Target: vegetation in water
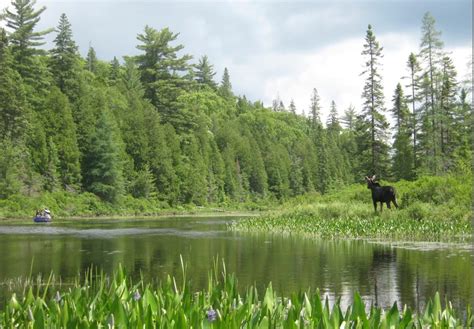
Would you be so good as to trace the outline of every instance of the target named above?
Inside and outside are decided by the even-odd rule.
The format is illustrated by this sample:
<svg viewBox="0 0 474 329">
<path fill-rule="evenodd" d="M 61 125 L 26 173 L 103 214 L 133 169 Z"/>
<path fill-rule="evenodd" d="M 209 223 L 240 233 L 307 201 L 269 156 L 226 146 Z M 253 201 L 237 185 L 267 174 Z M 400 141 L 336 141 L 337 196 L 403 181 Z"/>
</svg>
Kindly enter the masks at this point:
<svg viewBox="0 0 474 329">
<path fill-rule="evenodd" d="M 0 16 L 0 149 L 0 216 L 31 215 L 38 206 L 45 203 L 55 214 L 74 215 L 140 213 L 155 213 L 157 209 L 185 205 L 203 206 L 216 204 L 263 203 L 315 192 L 325 193 L 335 188 L 361 181 L 365 175 L 374 173 L 383 178 L 397 180 L 449 173 L 469 174 L 472 155 L 472 143 L 469 87 L 457 77 L 452 60 L 442 48 L 442 40 L 430 13 L 423 16 L 420 55 L 407 54 L 410 87 L 406 90 L 399 85 L 394 92 L 393 105 L 386 105 L 383 96 L 382 64 L 383 48 L 376 37 L 375 27 L 369 26 L 365 34 L 361 30 L 364 64 L 363 108 L 338 109 L 332 101 L 329 118 L 321 118 L 322 106 L 317 88 L 309 96 L 311 103 L 307 117 L 292 103 L 288 108 L 279 100 L 269 107 L 233 93 L 229 70 L 225 69 L 220 84 L 215 81 L 215 70 L 206 55 L 194 60 L 178 40 L 179 34 L 166 28 L 156 29 L 147 25 L 137 36 L 138 54 L 104 62 L 91 46 L 85 57 L 81 56 L 73 34 L 73 28 L 66 14 L 62 14 L 55 29 L 38 30 L 45 7 L 36 7 L 35 0 L 13 0 Z M 391 108 L 396 125 L 389 128 L 386 108 Z M 48 50 L 43 46 L 49 32 L 54 39 Z M 390 135 L 394 136 L 394 143 L 389 145 Z"/>
<path fill-rule="evenodd" d="M 208 277 L 208 288 L 196 292 L 192 287 L 192 280 L 187 279 L 185 269 L 182 262 L 182 281 L 172 277 L 156 284 L 147 283 L 142 280 L 135 281 L 124 273 L 120 266 L 112 278 L 93 270 L 88 271 L 71 286 L 61 291 L 55 289 L 50 277 L 44 286 L 35 286 L 31 283 L 25 284 L 22 296 L 12 295 L 0 312 L 0 327 L 49 328 L 55 327 L 74 328 L 97 328 L 101 327 L 118 328 L 309 328 L 444 328 L 471 327 L 474 319 L 469 305 L 463 318 L 456 313 L 448 301 L 443 309 L 438 292 L 427 304 L 423 313 L 415 314 L 406 306 L 399 310 L 396 301 L 391 308 L 385 310 L 379 307 L 366 305 L 356 292 L 352 304 L 343 310 L 338 300 L 331 308 L 327 299 L 322 298 L 318 291 L 295 293 L 288 297 L 277 296 L 270 283 L 261 296 L 255 287 L 249 286 L 241 295 L 235 276 L 227 274 L 224 265 L 222 272 L 216 262 Z"/>
<path fill-rule="evenodd" d="M 459 238 L 468 238 L 472 232 L 471 220 L 472 216 L 471 204 L 472 186 L 471 182 L 458 177 L 425 177 L 413 182 L 404 181 L 394 184 L 397 191 L 400 208 L 396 209 L 387 209 L 385 205 L 383 212 L 374 212 L 370 192 L 365 185 L 355 185 L 320 196 L 308 197 L 293 200 L 287 203 L 278 210 L 263 216 L 250 218 L 234 222 L 230 225 L 230 229 L 238 231 L 265 232 L 273 232 L 289 234 L 298 234 L 328 238 L 363 238 L 443 240 Z"/>
</svg>

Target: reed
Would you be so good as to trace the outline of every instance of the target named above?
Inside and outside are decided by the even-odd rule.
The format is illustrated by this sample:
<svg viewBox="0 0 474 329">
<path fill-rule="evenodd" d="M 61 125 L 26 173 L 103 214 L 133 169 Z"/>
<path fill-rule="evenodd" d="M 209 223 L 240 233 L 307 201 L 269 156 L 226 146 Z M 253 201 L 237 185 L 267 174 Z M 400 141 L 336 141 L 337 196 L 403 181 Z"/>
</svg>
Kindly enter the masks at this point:
<svg viewBox="0 0 474 329">
<path fill-rule="evenodd" d="M 443 309 L 439 293 L 428 303 L 423 314 L 414 314 L 407 306 L 400 310 L 395 302 L 392 308 L 385 310 L 381 308 L 364 304 L 360 296 L 356 293 L 350 306 L 344 310 L 338 301 L 330 307 L 328 300 L 322 298 L 318 291 L 295 293 L 290 296 L 280 297 L 269 284 L 261 296 L 255 287 L 248 286 L 241 295 L 235 275 L 226 273 L 225 266 L 216 260 L 208 278 L 208 285 L 206 289 L 196 291 L 192 289 L 192 280 L 187 278 L 185 267 L 181 259 L 182 273 L 180 279 L 169 277 L 161 283 L 147 283 L 142 280 L 133 280 L 120 266 L 111 278 L 93 268 L 77 279 L 75 283 L 60 292 L 49 280 L 40 288 L 27 284 L 25 291 L 20 298 L 14 293 L 0 312 L 0 328 L 214 328 L 427 328 L 469 327 L 474 323 L 470 305 L 463 319 L 458 316 L 448 301 Z"/>
</svg>

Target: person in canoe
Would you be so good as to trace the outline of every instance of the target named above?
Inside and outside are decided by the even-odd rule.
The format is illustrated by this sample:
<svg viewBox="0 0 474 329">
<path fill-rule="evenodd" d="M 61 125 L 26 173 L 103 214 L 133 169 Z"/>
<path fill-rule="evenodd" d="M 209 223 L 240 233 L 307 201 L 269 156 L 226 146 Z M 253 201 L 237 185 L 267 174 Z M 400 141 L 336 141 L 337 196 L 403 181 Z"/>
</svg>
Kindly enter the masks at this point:
<svg viewBox="0 0 474 329">
<path fill-rule="evenodd" d="M 52 220 L 51 211 L 47 208 L 45 207 L 41 210 L 37 210 L 34 218 L 34 222 L 49 222 Z"/>
</svg>

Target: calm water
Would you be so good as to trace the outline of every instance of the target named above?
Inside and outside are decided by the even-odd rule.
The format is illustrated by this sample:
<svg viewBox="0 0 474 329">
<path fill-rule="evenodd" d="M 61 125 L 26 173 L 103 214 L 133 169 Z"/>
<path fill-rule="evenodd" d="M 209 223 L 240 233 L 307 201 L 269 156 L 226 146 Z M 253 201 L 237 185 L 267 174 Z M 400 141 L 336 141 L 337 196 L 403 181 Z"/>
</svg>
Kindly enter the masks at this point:
<svg viewBox="0 0 474 329">
<path fill-rule="evenodd" d="M 319 288 L 331 300 L 340 297 L 344 305 L 351 301 L 354 291 L 358 291 L 365 301 L 388 307 L 395 301 L 409 305 L 416 310 L 424 306 L 426 300 L 438 291 L 452 301 L 455 308 L 463 311 L 468 303 L 473 304 L 473 277 L 474 251 L 471 244 L 413 243 L 383 243 L 343 240 L 329 241 L 277 236 L 226 232 L 226 223 L 239 218 L 174 218 L 151 220 L 90 221 L 86 223 L 48 224 L 29 226 L 0 226 L 0 306 L 9 294 L 6 282 L 21 276 L 28 276 L 31 267 L 33 275 L 41 273 L 48 275 L 51 270 L 60 275 L 65 282 L 92 265 L 97 266 L 110 273 L 121 263 L 130 274 L 139 276 L 140 270 L 146 278 L 160 279 L 169 274 L 178 276 L 180 272 L 180 254 L 188 264 L 188 277 L 192 279 L 195 287 L 205 287 L 208 273 L 216 256 L 225 260 L 228 272 L 235 272 L 241 287 L 255 283 L 260 289 L 270 282 L 280 294 L 288 294 L 294 291 Z"/>
</svg>

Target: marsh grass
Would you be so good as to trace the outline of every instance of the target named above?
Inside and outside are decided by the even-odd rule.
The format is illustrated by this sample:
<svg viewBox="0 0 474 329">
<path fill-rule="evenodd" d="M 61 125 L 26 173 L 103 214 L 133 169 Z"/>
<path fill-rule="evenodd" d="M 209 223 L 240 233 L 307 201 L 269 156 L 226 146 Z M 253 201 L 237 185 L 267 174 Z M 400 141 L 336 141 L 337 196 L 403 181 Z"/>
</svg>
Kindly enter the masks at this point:
<svg viewBox="0 0 474 329">
<path fill-rule="evenodd" d="M 469 305 L 464 320 L 458 317 L 448 301 L 443 309 L 439 294 L 429 301 L 424 312 L 416 315 L 407 306 L 400 310 L 395 302 L 392 308 L 386 310 L 364 304 L 361 297 L 356 293 L 350 306 L 345 310 L 341 308 L 339 301 L 330 307 L 328 300 L 321 298 L 319 292 L 302 292 L 283 297 L 278 295 L 269 284 L 263 294 L 259 295 L 256 288 L 251 286 L 243 290 L 239 290 L 236 276 L 226 273 L 225 266 L 216 260 L 208 276 L 208 289 L 195 291 L 192 287 L 192 280 L 187 278 L 185 267 L 181 258 L 182 274 L 179 280 L 171 276 L 162 282 L 147 283 L 142 280 L 134 281 L 120 266 L 111 278 L 93 269 L 78 277 L 73 285 L 61 291 L 54 285 L 50 276 L 46 282 L 40 285 L 34 285 L 32 280 L 25 284 L 21 297 L 13 294 L 0 312 L 0 328 L 7 328 L 158 328 L 427 328 L 440 328 L 469 327 L 474 323 Z M 246 291 L 242 295 L 238 291 Z"/>
<path fill-rule="evenodd" d="M 426 177 L 414 182 L 400 182 L 394 185 L 397 189 L 400 208 L 390 210 L 385 207 L 384 212 L 374 212 L 370 192 L 364 185 L 353 185 L 323 196 L 316 195 L 303 197 L 291 200 L 279 209 L 260 217 L 249 218 L 231 223 L 228 228 L 235 231 L 266 232 L 303 235 L 326 238 L 363 238 L 402 239 L 434 241 L 457 239 L 468 239 L 472 233 L 471 218 L 471 190 L 470 181 L 452 177 Z"/>
</svg>

